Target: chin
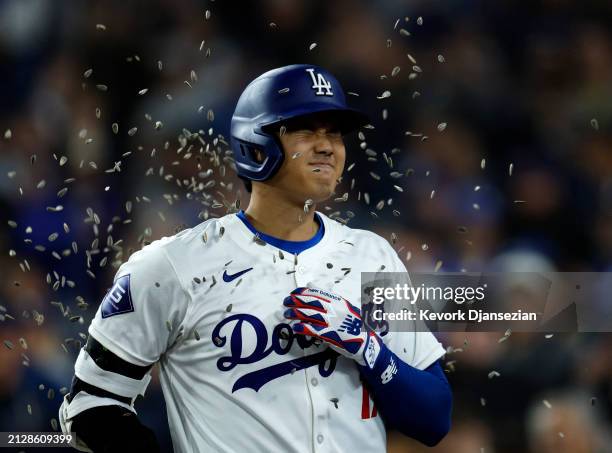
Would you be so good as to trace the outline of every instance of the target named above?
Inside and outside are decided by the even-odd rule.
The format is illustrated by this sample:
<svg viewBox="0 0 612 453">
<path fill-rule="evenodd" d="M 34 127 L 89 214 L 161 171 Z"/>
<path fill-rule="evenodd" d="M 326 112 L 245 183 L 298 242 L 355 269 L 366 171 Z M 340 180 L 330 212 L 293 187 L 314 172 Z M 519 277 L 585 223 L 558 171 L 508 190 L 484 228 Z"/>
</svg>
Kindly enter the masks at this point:
<svg viewBox="0 0 612 453">
<path fill-rule="evenodd" d="M 311 199 L 315 202 L 322 202 L 330 199 L 333 195 L 336 186 L 335 182 L 331 184 L 321 184 L 314 187 L 310 188 L 309 193 L 310 191 L 310 196 L 306 197 Z"/>
</svg>

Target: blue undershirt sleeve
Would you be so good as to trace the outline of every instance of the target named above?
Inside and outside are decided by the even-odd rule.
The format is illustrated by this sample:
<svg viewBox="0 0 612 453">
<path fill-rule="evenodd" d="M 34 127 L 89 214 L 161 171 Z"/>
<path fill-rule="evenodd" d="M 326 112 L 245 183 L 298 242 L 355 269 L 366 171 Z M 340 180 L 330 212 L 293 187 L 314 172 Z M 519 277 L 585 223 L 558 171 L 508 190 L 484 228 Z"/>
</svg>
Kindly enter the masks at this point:
<svg viewBox="0 0 612 453">
<path fill-rule="evenodd" d="M 367 366 L 359 366 L 360 372 L 366 382 L 378 409 L 387 427 L 398 431 L 423 443 L 428 446 L 433 446 L 440 442 L 448 432 L 450 428 L 452 405 L 452 394 L 451 389 L 438 360 L 424 370 L 420 370 L 400 360 L 386 345 L 382 344 L 381 351 L 372 369 Z"/>
</svg>

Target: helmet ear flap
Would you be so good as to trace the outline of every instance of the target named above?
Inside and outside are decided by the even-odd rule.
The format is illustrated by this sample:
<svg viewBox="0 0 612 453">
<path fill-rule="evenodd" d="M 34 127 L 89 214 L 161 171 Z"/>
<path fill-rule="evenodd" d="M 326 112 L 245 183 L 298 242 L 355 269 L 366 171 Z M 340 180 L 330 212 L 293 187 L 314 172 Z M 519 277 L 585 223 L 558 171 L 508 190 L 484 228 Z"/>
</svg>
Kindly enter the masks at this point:
<svg viewBox="0 0 612 453">
<path fill-rule="evenodd" d="M 245 143 L 240 143 L 240 152 L 242 157 L 250 160 L 258 164 L 264 163 L 266 158 L 265 152 L 261 148 Z"/>
</svg>

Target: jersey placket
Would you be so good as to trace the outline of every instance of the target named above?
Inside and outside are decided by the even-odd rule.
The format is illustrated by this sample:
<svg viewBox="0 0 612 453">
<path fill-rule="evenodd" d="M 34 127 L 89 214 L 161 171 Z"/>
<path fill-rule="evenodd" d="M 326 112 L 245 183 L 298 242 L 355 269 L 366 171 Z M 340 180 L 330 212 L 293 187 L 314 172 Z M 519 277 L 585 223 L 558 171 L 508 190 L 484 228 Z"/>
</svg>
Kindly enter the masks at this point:
<svg viewBox="0 0 612 453">
<path fill-rule="evenodd" d="M 312 431 L 311 436 L 313 453 L 328 451 L 329 440 L 327 439 L 328 423 L 326 400 L 322 379 L 319 374 L 318 367 L 305 368 L 305 382 L 311 405 L 311 409 Z M 308 260 L 302 255 L 298 255 L 297 261 L 294 272 L 296 287 L 305 287 L 312 283 L 315 261 L 311 255 Z M 305 350 L 305 356 L 307 351 Z"/>
</svg>

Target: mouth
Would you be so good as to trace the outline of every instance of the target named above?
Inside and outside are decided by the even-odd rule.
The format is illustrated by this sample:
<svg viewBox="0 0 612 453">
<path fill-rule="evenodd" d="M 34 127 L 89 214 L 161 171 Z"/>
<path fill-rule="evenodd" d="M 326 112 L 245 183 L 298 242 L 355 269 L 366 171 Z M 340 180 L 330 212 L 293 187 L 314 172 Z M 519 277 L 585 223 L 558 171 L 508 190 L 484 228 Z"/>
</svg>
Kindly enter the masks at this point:
<svg viewBox="0 0 612 453">
<path fill-rule="evenodd" d="M 309 163 L 310 168 L 311 166 L 312 172 L 319 173 L 334 173 L 335 171 L 335 166 L 328 162 L 317 162 L 313 163 Z"/>
</svg>

